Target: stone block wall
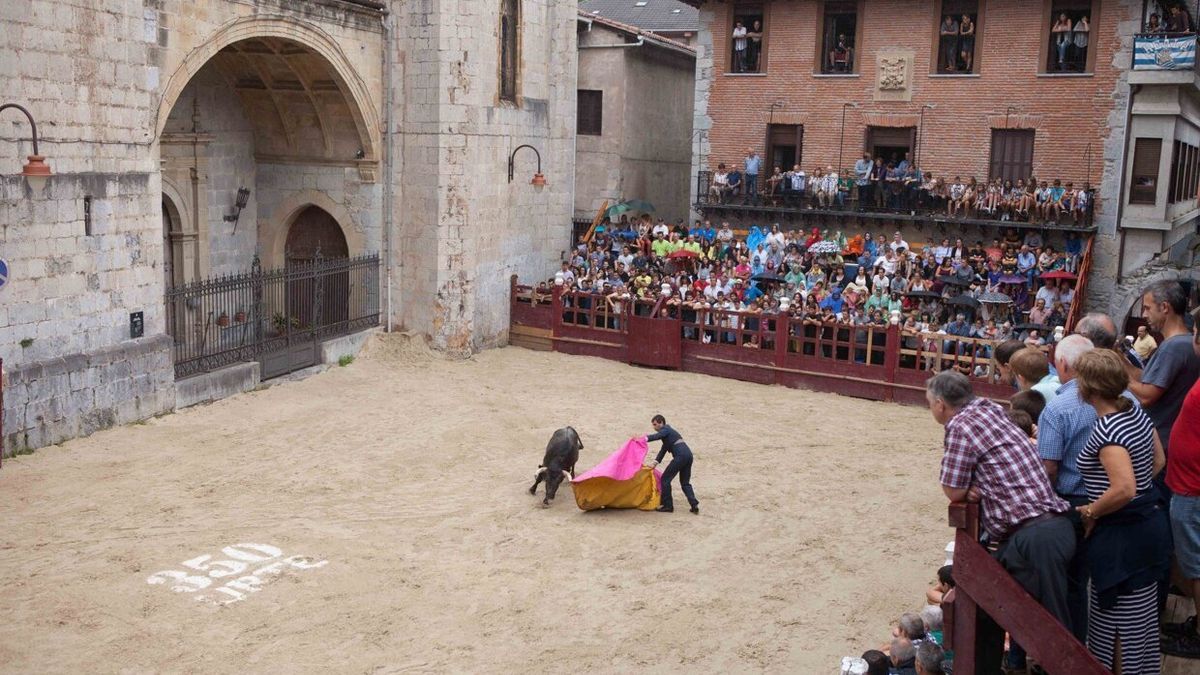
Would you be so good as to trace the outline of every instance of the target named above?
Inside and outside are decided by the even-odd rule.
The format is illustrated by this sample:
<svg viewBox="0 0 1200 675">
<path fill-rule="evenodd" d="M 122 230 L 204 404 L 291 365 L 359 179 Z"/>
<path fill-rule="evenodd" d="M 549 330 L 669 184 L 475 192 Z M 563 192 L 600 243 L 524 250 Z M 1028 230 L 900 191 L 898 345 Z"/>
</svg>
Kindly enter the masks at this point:
<svg viewBox="0 0 1200 675">
<path fill-rule="evenodd" d="M 170 338 L 161 335 L 152 338 L 125 341 L 79 353 L 28 363 L 11 370 L 6 367 L 4 377 L 4 431 L 3 446 L 7 453 L 54 444 L 103 429 L 144 419 L 174 409 L 175 396 Z"/>
<path fill-rule="evenodd" d="M 526 0 L 521 3 L 521 63 L 517 104 L 499 100 L 499 3 L 481 3 L 471 0 L 446 0 L 437 4 L 393 3 L 393 19 L 404 62 L 394 64 L 394 79 L 404 104 L 390 141 L 402 161 L 394 176 L 393 206 L 399 256 L 400 298 L 394 322 L 431 335 L 436 346 L 458 354 L 504 342 L 508 324 L 508 275 L 515 273 L 525 278 L 549 275 L 569 242 L 575 121 L 575 8 L 573 3 L 542 3 Z M 539 192 L 529 183 L 538 164 L 527 148 L 517 155 L 513 183 L 507 180 L 508 159 L 515 148 L 526 143 L 538 148 L 548 185 Z"/>
<path fill-rule="evenodd" d="M 206 202 L 208 259 L 205 274 L 209 276 L 234 273 L 249 269 L 255 251 L 258 204 L 255 154 L 255 131 L 236 93 L 214 68 L 202 69 L 182 92 L 167 121 L 164 133 L 191 133 L 193 128 L 211 139 L 198 149 L 207 158 L 205 173 L 205 193 L 202 197 Z M 224 216 L 232 214 L 237 192 L 243 186 L 251 190 L 247 205 L 242 211 L 235 232 L 234 223 L 224 222 Z"/>
<path fill-rule="evenodd" d="M 258 167 L 255 188 L 257 195 L 256 223 L 243 221 L 241 226 L 258 233 L 258 241 L 248 246 L 251 256 L 257 247 L 264 267 L 277 267 L 284 263 L 281 254 L 283 249 L 275 246 L 277 237 L 286 240 L 286 226 L 304 204 L 313 204 L 329 212 L 345 227 L 350 256 L 382 252 L 382 186 L 379 182 L 363 180 L 357 169 L 348 167 L 289 164 L 260 163 Z"/>
</svg>

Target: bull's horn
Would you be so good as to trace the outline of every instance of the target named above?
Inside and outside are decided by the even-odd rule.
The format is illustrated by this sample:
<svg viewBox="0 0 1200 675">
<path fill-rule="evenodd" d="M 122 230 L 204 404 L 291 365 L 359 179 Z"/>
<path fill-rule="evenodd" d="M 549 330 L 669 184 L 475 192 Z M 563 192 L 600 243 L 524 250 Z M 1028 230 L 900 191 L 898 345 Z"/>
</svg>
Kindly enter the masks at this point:
<svg viewBox="0 0 1200 675">
<path fill-rule="evenodd" d="M 545 473 L 548 469 L 548 467 L 541 467 L 538 471 L 536 475 L 540 475 Z"/>
<path fill-rule="evenodd" d="M 572 480 L 572 477 L 569 472 L 570 471 L 564 470 L 562 472 L 564 476 L 565 480 L 570 481 Z"/>
</svg>

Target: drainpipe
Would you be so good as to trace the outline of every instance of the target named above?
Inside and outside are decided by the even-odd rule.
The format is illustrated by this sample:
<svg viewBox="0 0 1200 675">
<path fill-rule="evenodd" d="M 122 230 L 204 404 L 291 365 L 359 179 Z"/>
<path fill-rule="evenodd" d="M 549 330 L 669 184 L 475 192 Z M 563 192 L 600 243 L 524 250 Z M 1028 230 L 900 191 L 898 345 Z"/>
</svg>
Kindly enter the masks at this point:
<svg viewBox="0 0 1200 675">
<path fill-rule="evenodd" d="M 391 332 L 392 312 L 392 234 L 393 196 L 392 192 L 394 154 L 392 150 L 391 134 L 392 118 L 392 61 L 391 57 L 392 41 L 392 33 L 390 27 L 391 13 L 384 9 L 381 21 L 383 32 L 382 68 L 384 76 L 383 129 L 382 137 L 384 158 L 383 185 L 383 229 L 382 236 L 384 247 L 385 279 L 385 332 Z"/>
<path fill-rule="evenodd" d="M 1118 262 L 1116 273 L 1116 283 L 1122 283 L 1126 238 L 1125 229 L 1122 224 L 1126 185 L 1126 166 L 1129 156 L 1129 152 L 1132 135 L 1131 125 L 1132 119 L 1132 109 L 1136 95 L 1141 89 L 1141 85 L 1131 85 L 1125 123 L 1125 137 L 1122 149 L 1118 187 L 1116 221 L 1117 233 L 1120 239 L 1119 243 Z"/>
<path fill-rule="evenodd" d="M 623 48 L 640 47 L 645 44 L 645 37 L 639 34 L 637 42 L 633 43 L 606 44 L 594 45 L 582 45 L 578 46 L 578 49 L 608 49 Z"/>
</svg>

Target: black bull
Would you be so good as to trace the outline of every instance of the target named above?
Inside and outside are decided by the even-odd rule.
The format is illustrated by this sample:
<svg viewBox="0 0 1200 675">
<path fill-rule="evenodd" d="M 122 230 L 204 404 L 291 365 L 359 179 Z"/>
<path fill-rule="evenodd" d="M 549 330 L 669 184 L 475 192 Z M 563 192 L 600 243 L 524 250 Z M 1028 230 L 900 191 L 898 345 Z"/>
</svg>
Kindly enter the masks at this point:
<svg viewBox="0 0 1200 675">
<path fill-rule="evenodd" d="M 548 444 L 533 485 L 529 490 L 530 494 L 535 494 L 539 483 L 544 479 L 546 483 L 543 505 L 547 506 L 555 497 L 558 488 L 564 477 L 574 478 L 576 464 L 583 445 L 574 427 L 564 427 L 554 432 Z"/>
</svg>

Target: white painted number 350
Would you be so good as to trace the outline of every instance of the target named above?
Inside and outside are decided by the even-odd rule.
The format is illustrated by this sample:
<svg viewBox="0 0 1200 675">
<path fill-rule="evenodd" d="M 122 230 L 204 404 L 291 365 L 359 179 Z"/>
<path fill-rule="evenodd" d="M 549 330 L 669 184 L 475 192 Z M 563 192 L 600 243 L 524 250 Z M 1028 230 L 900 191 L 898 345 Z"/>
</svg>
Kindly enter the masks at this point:
<svg viewBox="0 0 1200 675">
<path fill-rule="evenodd" d="M 146 580 L 150 584 L 163 584 L 173 581 L 177 583 L 171 587 L 174 592 L 190 593 L 207 588 L 212 584 L 212 579 L 241 574 L 248 568 L 249 563 L 259 563 L 279 557 L 282 553 L 281 549 L 268 545 L 249 543 L 226 547 L 221 552 L 230 559 L 213 560 L 211 555 L 204 555 L 182 562 L 182 566 L 198 572 L 207 573 L 207 576 L 193 575 L 179 570 L 168 570 L 155 573 Z"/>
</svg>

